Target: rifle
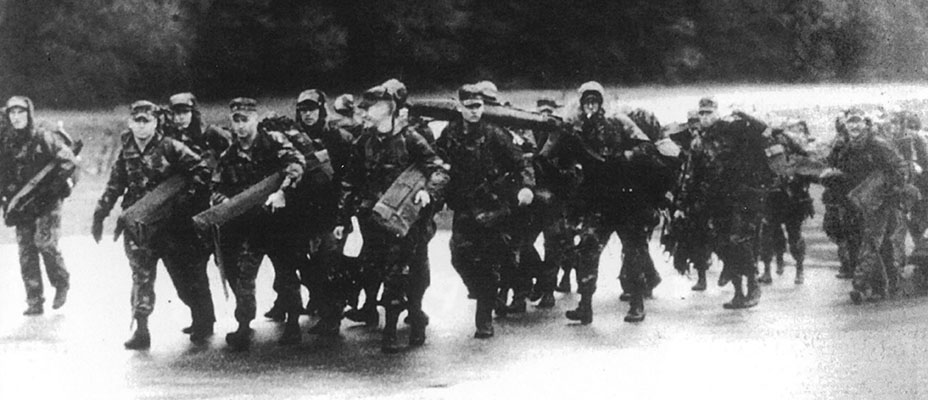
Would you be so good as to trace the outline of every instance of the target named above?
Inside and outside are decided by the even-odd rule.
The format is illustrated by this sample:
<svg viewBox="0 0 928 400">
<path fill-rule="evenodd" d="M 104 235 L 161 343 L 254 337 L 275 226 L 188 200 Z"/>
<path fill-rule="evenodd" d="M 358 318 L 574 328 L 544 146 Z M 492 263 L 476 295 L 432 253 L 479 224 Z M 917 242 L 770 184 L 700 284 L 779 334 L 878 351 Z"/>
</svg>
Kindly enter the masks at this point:
<svg viewBox="0 0 928 400">
<path fill-rule="evenodd" d="M 193 221 L 199 231 L 203 232 L 207 232 L 215 227 L 220 227 L 248 212 L 258 206 L 262 205 L 266 200 L 269 195 L 277 191 L 281 186 L 284 181 L 285 177 L 283 172 L 278 172 L 269 176 L 228 200 L 222 203 L 215 205 L 208 209 L 194 216 Z"/>
<path fill-rule="evenodd" d="M 528 129 L 551 130 L 561 127 L 563 123 L 559 118 L 553 117 L 505 106 L 487 105 L 483 115 L 488 121 L 504 126 L 519 129 Z M 439 120 L 449 121 L 459 117 L 457 101 L 445 99 L 412 99 L 407 102 L 412 115 L 427 117 Z"/>
<path fill-rule="evenodd" d="M 190 179 L 181 175 L 173 175 L 121 213 L 117 223 L 117 233 L 113 235 L 116 239 L 122 230 L 127 230 L 129 235 L 140 244 L 148 244 L 152 238 L 158 235 L 174 217 L 181 207 L 182 193 L 186 193 Z"/>
<path fill-rule="evenodd" d="M 14 194 L 2 209 L 5 225 L 14 226 L 37 215 L 43 207 L 47 205 L 46 200 L 67 197 L 70 193 L 71 186 L 65 181 L 73 176 L 75 170 L 66 171 L 60 168 L 57 161 L 51 161 L 45 165 Z M 83 146 L 83 141 L 72 141 L 69 136 L 65 136 L 69 145 L 76 156 L 80 154 Z M 59 135 L 67 135 L 62 131 L 58 131 Z"/>
</svg>

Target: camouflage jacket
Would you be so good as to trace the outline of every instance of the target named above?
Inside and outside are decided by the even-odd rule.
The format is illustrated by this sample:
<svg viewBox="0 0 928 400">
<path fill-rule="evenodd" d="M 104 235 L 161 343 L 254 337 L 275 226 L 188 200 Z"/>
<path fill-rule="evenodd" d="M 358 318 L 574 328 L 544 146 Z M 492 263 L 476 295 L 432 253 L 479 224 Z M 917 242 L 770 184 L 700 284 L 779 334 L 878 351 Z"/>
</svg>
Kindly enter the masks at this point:
<svg viewBox="0 0 928 400">
<path fill-rule="evenodd" d="M 907 163 L 898 153 L 892 144 L 882 137 L 872 133 L 865 137 L 837 143 L 828 159 L 829 165 L 841 171 L 843 175 L 837 184 L 828 187 L 836 191 L 837 195 L 844 196 L 861 183 L 874 171 L 882 171 L 886 173 L 891 187 L 900 188 L 904 182 L 907 169 Z"/>
<path fill-rule="evenodd" d="M 326 149 L 335 172 L 335 180 L 339 181 L 343 178 L 351 156 L 353 138 L 351 134 L 343 129 L 335 128 L 322 124 L 312 127 L 307 128 L 302 126 L 302 124 L 297 124 L 298 131 L 303 134 L 296 138 L 288 135 L 297 147 L 304 146 L 311 147 L 318 151 L 322 149 Z M 311 145 L 307 143 L 307 141 L 311 142 Z M 300 150 L 305 154 L 307 152 Z"/>
<path fill-rule="evenodd" d="M 521 147 L 524 139 L 500 127 L 486 121 L 479 121 L 472 132 L 466 132 L 463 119 L 454 120 L 445 128 L 436 142 L 436 150 L 443 159 L 450 164 L 450 179 L 446 191 L 446 196 L 449 207 L 454 210 L 460 210 L 491 207 L 488 203 L 500 202 L 500 204 L 514 203 L 517 191 L 524 187 L 531 188 L 535 186 L 535 175 L 530 159 L 526 158 Z"/>
<path fill-rule="evenodd" d="M 0 134 L 0 196 L 8 199 L 13 196 L 33 177 L 44 167 L 51 162 L 57 162 L 62 172 L 69 173 L 76 168 L 75 156 L 68 144 L 55 133 L 39 128 L 17 131 L 8 124 L 4 124 Z"/>
<path fill-rule="evenodd" d="M 765 151 L 769 142 L 764 136 L 767 126 L 759 121 L 747 118 L 722 119 L 707 128 L 702 143 L 706 166 L 702 171 L 705 175 L 695 177 L 703 185 L 707 185 L 701 190 L 710 198 L 706 199 L 709 204 L 718 205 L 717 210 L 724 212 L 733 201 L 739 204 L 756 204 L 763 199 L 764 192 L 775 184 L 775 176 L 768 163 Z"/>
<path fill-rule="evenodd" d="M 608 117 L 602 111 L 589 117 L 582 114 L 568 120 L 571 130 L 557 139 L 557 143 L 547 149 L 545 156 L 570 160 L 582 165 L 583 179 L 572 202 L 596 209 L 623 207 L 637 207 L 650 202 L 657 190 L 649 187 L 652 183 L 658 182 L 657 177 L 672 182 L 672 171 L 662 164 L 656 147 L 631 119 L 621 113 Z"/>
<path fill-rule="evenodd" d="M 130 130 L 120 135 L 121 147 L 114 166 L 111 170 L 109 180 L 103 194 L 98 202 L 98 208 L 110 212 L 119 197 L 123 195 L 122 208 L 127 209 L 169 177 L 181 173 L 206 177 L 209 173 L 206 163 L 192 150 L 180 142 L 165 136 L 159 132 L 154 135 L 144 149 L 140 150 Z"/>
<path fill-rule="evenodd" d="M 229 147 L 232 141 L 232 136 L 231 132 L 217 126 L 209 125 L 205 129 L 201 129 L 199 125 L 192 124 L 186 130 L 169 125 L 165 131 L 165 135 L 181 142 L 199 155 L 204 158 L 211 159 L 213 163 L 218 160 L 219 155 Z"/>
<path fill-rule="evenodd" d="M 212 183 L 212 190 L 230 198 L 259 182 L 266 177 L 283 170 L 293 186 L 297 184 L 302 177 L 305 162 L 305 158 L 281 132 L 266 132 L 258 130 L 249 149 L 243 149 L 237 139 L 233 137 L 233 141 L 229 148 L 221 154 L 218 165 L 213 172 Z"/>
<path fill-rule="evenodd" d="M 341 202 L 342 224 L 347 223 L 349 217 L 361 210 L 370 210 L 399 176 L 409 167 L 414 165 L 433 181 L 444 171 L 442 159 L 438 157 L 433 149 L 423 137 L 408 126 L 404 126 L 393 134 L 385 135 L 371 129 L 366 130 L 352 145 L 352 154 L 343 181 L 343 197 Z M 441 193 L 429 188 L 433 201 L 438 201 Z"/>
</svg>

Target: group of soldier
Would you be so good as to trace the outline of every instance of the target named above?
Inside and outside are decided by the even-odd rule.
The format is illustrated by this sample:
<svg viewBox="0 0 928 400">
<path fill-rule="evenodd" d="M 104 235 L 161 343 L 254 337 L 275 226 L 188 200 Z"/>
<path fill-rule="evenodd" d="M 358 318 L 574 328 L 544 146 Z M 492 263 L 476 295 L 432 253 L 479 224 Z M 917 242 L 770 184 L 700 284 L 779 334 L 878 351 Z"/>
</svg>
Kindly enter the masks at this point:
<svg viewBox="0 0 928 400">
<path fill-rule="evenodd" d="M 885 130 L 857 109 L 848 110 L 837 120 L 838 135 L 826 171 L 796 173 L 797 160 L 807 159 L 808 130 L 803 123 L 777 129 L 740 110 L 723 116 L 714 98 L 702 98 L 684 123 L 662 126 L 648 110 L 615 111 L 600 83 L 588 82 L 578 88 L 579 107 L 566 111 L 551 98 L 541 98 L 532 114 L 550 123 L 507 126 L 492 118 L 494 110 L 511 108 L 490 81 L 461 86 L 448 123 L 437 139 L 429 125 L 431 113 L 413 109 L 405 85 L 393 78 L 354 97 L 343 94 L 330 104 L 322 90 L 310 89 L 298 94 L 293 118 L 277 115 L 259 117 L 257 100 L 241 97 L 229 102 L 230 127 L 206 125 L 192 93 L 175 94 L 164 107 L 143 99 L 131 104 L 128 125 L 107 184 L 93 214 L 92 236 L 101 241 L 104 222 L 121 196 L 124 211 L 176 177 L 183 177 L 183 187 L 164 220 L 150 230 L 128 229 L 121 220 L 113 239 L 122 235 L 132 274 L 131 306 L 136 328 L 124 347 L 143 350 L 150 346 L 149 318 L 155 303 L 154 283 L 158 261 L 162 261 L 182 301 L 190 308 L 191 324 L 183 330 L 195 344 L 209 341 L 216 321 L 206 267 L 211 254 L 235 297 L 238 328 L 224 337 L 230 349 L 245 350 L 253 343 L 252 321 L 256 318 L 255 280 L 265 255 L 272 261 L 276 301 L 265 317 L 284 323 L 280 344 L 301 342 L 300 315 L 319 316 L 309 334 L 338 335 L 344 317 L 377 328 L 384 307 L 381 349 L 389 353 L 402 350 L 396 328 L 405 310 L 409 346 L 424 345 L 429 319 L 421 303 L 431 280 L 428 245 L 436 232 L 435 214 L 446 206 L 452 211 L 451 263 L 476 305 L 474 338 L 493 337 L 493 317 L 526 312 L 527 301 L 545 309 L 555 306 L 554 291 L 571 292 L 570 272 L 575 270 L 579 303 L 565 318 L 590 325 L 601 254 L 614 231 L 622 243 L 620 282 L 628 306 L 625 322 L 645 320 L 645 301 L 661 281 L 647 246 L 654 230 L 662 225 L 661 242 L 679 272 L 697 271 L 696 291 L 707 290 L 706 274 L 714 252 L 723 263 L 718 286 L 733 285 L 734 297 L 723 305 L 727 310 L 757 306 L 763 285 L 772 282 L 771 262 L 782 275 L 787 247 L 796 265 L 795 284 L 802 284 L 805 249 L 800 225 L 814 213 L 808 185 L 817 181 L 825 184 L 826 231 L 839 245 L 842 277 L 854 276 L 854 302 L 892 294 L 899 286 L 905 227 L 918 239 L 928 226 L 928 211 L 907 188 L 919 183 L 927 152 L 917 133 L 917 117 L 905 112 Z M 57 246 L 62 198 L 68 196 L 75 159 L 67 134 L 37 127 L 31 100 L 16 95 L 7 102 L 0 146 L 0 178 L 8 225 L 15 225 L 30 316 L 42 313 L 44 301 L 38 255 L 43 257 L 50 280 L 57 290 L 53 307 L 60 308 L 66 301 L 69 277 Z M 206 230 L 194 223 L 194 216 L 239 198 L 275 174 L 280 177 L 259 204 L 226 223 Z M 41 197 L 30 211 L 10 219 L 10 202 L 44 165 L 56 165 L 55 176 L 48 184 L 60 188 Z M 401 206 L 415 211 L 400 229 L 382 214 L 399 181 L 411 190 Z M 348 250 L 351 235 L 364 237 L 359 256 Z M 538 235 L 544 235 L 544 259 L 533 247 Z M 304 307 L 300 286 L 306 286 L 311 297 Z M 886 141 L 883 131 L 910 141 Z"/>
</svg>

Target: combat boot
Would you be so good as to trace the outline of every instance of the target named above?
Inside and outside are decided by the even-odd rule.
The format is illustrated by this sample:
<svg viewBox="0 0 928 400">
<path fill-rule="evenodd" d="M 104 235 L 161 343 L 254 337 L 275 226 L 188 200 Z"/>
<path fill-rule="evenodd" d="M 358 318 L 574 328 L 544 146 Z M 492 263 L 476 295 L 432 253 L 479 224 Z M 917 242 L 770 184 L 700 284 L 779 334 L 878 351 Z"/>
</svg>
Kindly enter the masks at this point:
<svg viewBox="0 0 928 400">
<path fill-rule="evenodd" d="M 43 303 L 39 302 L 35 302 L 28 305 L 26 310 L 23 313 L 23 315 L 28 316 L 33 316 L 40 315 L 44 313 L 44 307 Z"/>
<path fill-rule="evenodd" d="M 226 341 L 231 350 L 236 351 L 240 351 L 247 350 L 250 346 L 252 342 L 254 331 L 246 324 L 240 324 L 238 330 L 228 333 L 226 336 Z"/>
<path fill-rule="evenodd" d="M 497 295 L 495 299 L 494 308 L 497 317 L 503 318 L 508 315 L 508 309 L 507 305 L 508 295 L 509 289 L 501 288 L 497 293 Z"/>
<path fill-rule="evenodd" d="M 396 331 L 400 313 L 402 308 L 395 306 L 386 306 L 385 323 L 382 334 L 381 347 L 381 352 L 391 354 L 397 353 L 402 350 L 402 346 L 399 345 Z"/>
<path fill-rule="evenodd" d="M 745 308 L 749 308 L 758 305 L 761 297 L 761 288 L 758 283 L 756 277 L 752 274 L 747 276 L 747 295 L 744 304 Z"/>
<path fill-rule="evenodd" d="M 66 303 L 67 299 L 67 295 L 69 290 L 69 286 L 63 286 L 56 289 L 56 293 L 53 300 L 52 307 L 55 310 L 59 309 Z"/>
<path fill-rule="evenodd" d="M 345 312 L 345 318 L 355 322 L 362 322 L 368 327 L 377 327 L 379 324 L 379 313 L 376 308 L 376 306 L 366 304 L 365 306 L 360 309 L 353 309 Z"/>
<path fill-rule="evenodd" d="M 556 301 L 553 292 L 550 291 L 543 294 L 542 298 L 536 306 L 538 308 L 554 308 Z"/>
<path fill-rule="evenodd" d="M 299 344 L 302 340 L 302 333 L 299 324 L 299 318 L 302 313 L 301 311 L 297 311 L 288 313 L 288 317 L 283 331 L 278 341 L 278 345 L 292 345 Z"/>
<path fill-rule="evenodd" d="M 136 329 L 131 337 L 124 344 L 124 348 L 131 350 L 144 350 L 150 348 L 150 336 L 147 317 L 137 317 L 136 320 L 137 324 Z"/>
<path fill-rule="evenodd" d="M 727 272 L 725 268 L 723 268 L 719 276 L 717 284 L 719 287 L 723 287 L 731 283 L 734 277 L 728 272 Z"/>
<path fill-rule="evenodd" d="M 476 329 L 474 337 L 478 339 L 486 339 L 494 336 L 494 330 L 492 316 L 495 300 L 492 296 L 485 298 L 478 298 L 475 316 L 475 321 Z"/>
<path fill-rule="evenodd" d="M 411 309 L 408 314 L 409 326 L 410 324 L 409 342 L 409 346 L 420 346 L 424 345 L 426 338 L 426 327 L 429 321 L 427 315 L 420 310 L 413 310 Z"/>
<path fill-rule="evenodd" d="M 630 307 L 624 319 L 625 322 L 634 323 L 643 321 L 645 318 L 644 303 L 642 295 L 633 295 L 630 301 Z"/>
<path fill-rule="evenodd" d="M 734 296 L 729 302 L 723 304 L 723 308 L 728 309 L 737 309 L 744 308 L 745 298 L 743 291 L 742 284 L 741 286 L 742 281 L 740 276 L 736 276 L 731 278 L 730 282 L 731 282 L 733 286 L 735 291 Z"/>
<path fill-rule="evenodd" d="M 189 339 L 193 343 L 198 344 L 202 344 L 206 342 L 209 338 L 213 336 L 214 332 L 214 323 L 205 323 L 203 324 L 195 324 L 191 326 L 190 335 Z"/>
<path fill-rule="evenodd" d="M 647 286 L 643 294 L 644 298 L 653 298 L 653 290 L 662 283 L 662 278 L 655 270 L 655 275 L 648 277 L 647 282 Z"/>
<path fill-rule="evenodd" d="M 277 322 L 283 322 L 286 317 L 286 313 L 284 309 L 275 304 L 264 315 L 267 319 Z"/>
<path fill-rule="evenodd" d="M 309 334 L 330 337 L 335 337 L 340 335 L 340 321 L 334 318 L 324 317 L 306 331 Z"/>
<path fill-rule="evenodd" d="M 803 262 L 799 259 L 796 264 L 796 274 L 795 278 L 794 283 L 798 285 L 804 283 L 804 273 Z"/>
<path fill-rule="evenodd" d="M 697 283 L 690 289 L 693 291 L 704 291 L 707 289 L 706 270 L 697 270 L 697 277 L 698 275 Z"/>
<path fill-rule="evenodd" d="M 777 254 L 776 259 L 776 263 L 777 267 L 776 270 L 777 275 L 783 275 L 785 266 L 785 263 L 782 254 Z M 797 259 L 797 263 L 799 262 Z"/>
<path fill-rule="evenodd" d="M 506 308 L 506 314 L 516 314 L 525 313 L 527 308 L 526 301 L 525 297 L 519 296 L 514 296 L 512 302 Z"/>
<path fill-rule="evenodd" d="M 620 294 L 619 299 L 622 302 L 628 302 L 631 300 L 632 296 L 631 294 L 627 292 L 624 292 Z"/>
<path fill-rule="evenodd" d="M 591 304 L 591 295 L 582 294 L 578 307 L 574 310 L 570 310 L 565 313 L 566 318 L 570 320 L 579 321 L 583 326 L 592 323 L 593 315 Z"/>
<path fill-rule="evenodd" d="M 764 264 L 764 272 L 762 276 L 761 277 L 757 279 L 757 282 L 765 284 L 772 284 L 771 266 L 769 261 L 765 261 Z"/>
</svg>

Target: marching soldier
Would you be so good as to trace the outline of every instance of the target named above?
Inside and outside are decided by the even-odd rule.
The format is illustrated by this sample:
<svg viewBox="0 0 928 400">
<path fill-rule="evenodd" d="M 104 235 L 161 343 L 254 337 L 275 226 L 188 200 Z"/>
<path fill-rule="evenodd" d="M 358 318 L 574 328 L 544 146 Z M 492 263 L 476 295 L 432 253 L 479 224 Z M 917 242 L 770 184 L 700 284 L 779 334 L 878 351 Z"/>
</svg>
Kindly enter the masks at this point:
<svg viewBox="0 0 928 400">
<path fill-rule="evenodd" d="M 275 268 L 282 276 L 293 277 L 304 259 L 300 220 L 292 218 L 293 206 L 286 210 L 288 194 L 301 181 L 306 160 L 281 132 L 258 130 L 257 101 L 249 98 L 235 98 L 230 103 L 233 143 L 221 156 L 213 174 L 211 203 L 219 204 L 238 194 L 276 172 L 283 171 L 285 176 L 280 188 L 269 196 L 265 204 L 266 211 L 259 209 L 249 211 L 242 217 L 223 226 L 219 233 L 220 260 L 236 300 L 235 317 L 238 323 L 237 330 L 226 335 L 226 343 L 235 350 L 247 349 L 251 344 L 253 332 L 249 325 L 256 315 L 255 281 L 259 267 L 265 255 L 269 256 Z M 285 328 L 279 340 L 282 345 L 300 342 L 301 334 L 298 323 L 302 308 L 298 279 L 289 279 L 275 287 L 287 313 Z"/>
<path fill-rule="evenodd" d="M 352 215 L 358 217 L 365 244 L 358 260 L 369 281 L 383 282 L 383 295 L 380 302 L 385 307 L 385 323 L 382 334 L 381 348 L 386 354 L 401 351 L 396 332 L 399 315 L 406 309 L 408 314 L 407 320 L 411 328 L 408 340 L 410 346 L 421 346 L 425 343 L 428 318 L 422 308 L 422 298 L 431 281 L 427 263 L 415 262 L 416 249 L 420 248 L 422 240 L 427 242 L 430 217 L 424 210 L 405 237 L 398 237 L 376 222 L 373 217 L 373 207 L 398 177 L 409 167 L 418 168 L 429 180 L 427 187 L 415 194 L 415 203 L 427 205 L 440 195 L 432 183 L 437 182 L 444 173 L 443 163 L 423 136 L 412 129 L 400 113 L 401 100 L 406 95 L 381 84 L 364 92 L 358 108 L 364 111 L 365 131 L 354 143 L 352 156 L 343 181 L 344 190 L 339 224 L 335 229 L 335 236 L 340 239 L 346 234 L 345 229 Z M 367 307 L 374 307 L 377 295 L 367 292 Z"/>
<path fill-rule="evenodd" d="M 833 167 L 823 172 L 819 178 L 826 179 L 842 178 L 841 185 L 836 185 L 836 196 L 842 196 L 848 199 L 859 217 L 861 239 L 850 298 L 855 304 L 893 295 L 890 278 L 903 265 L 905 225 L 902 203 L 908 195 L 905 189 L 905 178 L 908 166 L 891 144 L 879 135 L 873 128 L 872 123 L 860 109 L 851 109 L 845 113 L 843 124 L 848 140 L 833 155 Z"/>
<path fill-rule="evenodd" d="M 187 209 L 176 214 L 177 220 L 167 224 L 168 228 L 151 238 L 142 238 L 126 233 L 124 240 L 124 247 L 132 272 L 133 285 L 131 301 L 136 328 L 131 338 L 124 344 L 127 349 L 146 349 L 150 347 L 150 335 L 148 327 L 148 317 L 153 311 L 155 299 L 154 286 L 158 260 L 162 260 L 172 279 L 180 297 L 190 308 L 193 321 L 190 332 L 191 341 L 202 342 L 212 335 L 214 318 L 211 299 L 204 268 L 199 268 L 208 256 L 187 220 L 192 215 Z M 93 216 L 92 234 L 97 243 L 101 240 L 104 221 L 121 196 L 123 209 L 127 209 L 168 178 L 179 173 L 192 177 L 195 186 L 205 186 L 210 172 L 198 155 L 182 143 L 165 136 L 158 115 L 161 111 L 157 105 L 143 99 L 132 104 L 130 110 L 129 131 L 121 135 L 122 146 L 104 192 L 99 200 Z M 117 234 L 123 229 L 118 225 Z"/>
<path fill-rule="evenodd" d="M 510 240 L 504 228 L 513 206 L 524 206 L 530 204 L 533 198 L 534 175 L 529 161 L 524 157 L 512 134 L 482 119 L 485 103 L 490 99 L 483 90 L 475 85 L 464 85 L 458 92 L 459 108 L 462 118 L 449 122 L 436 143 L 437 151 L 451 166 L 446 198 L 449 206 L 454 212 L 451 243 L 452 265 L 461 277 L 469 293 L 469 297 L 478 300 L 475 314 L 476 338 L 484 339 L 494 336 L 492 316 L 500 281 L 500 268 L 510 254 Z"/>
<path fill-rule="evenodd" d="M 4 109 L 4 122 L 0 123 L 0 206 L 3 210 L 6 225 L 15 226 L 22 277 L 26 293 L 27 308 L 23 315 L 38 315 L 44 312 L 44 291 L 39 256 L 44 262 L 49 281 L 57 290 L 51 307 L 58 309 L 65 304 L 69 288 L 70 277 L 58 246 L 60 232 L 62 200 L 70 194 L 69 179 L 76 167 L 74 154 L 68 144 L 55 133 L 36 126 L 34 106 L 30 98 L 15 95 L 8 100 Z M 50 186 L 49 195 L 36 198 L 29 210 L 13 210 L 10 203 L 19 191 L 23 189 L 34 176 L 51 163 L 56 164 L 55 179 L 41 183 Z"/>
<path fill-rule="evenodd" d="M 700 119 L 705 130 L 704 143 L 709 163 L 704 177 L 696 179 L 705 182 L 710 226 L 715 243 L 714 248 L 723 263 L 723 270 L 719 279 L 719 286 L 726 286 L 730 281 L 735 291 L 733 299 L 722 306 L 727 309 L 736 309 L 752 307 L 758 304 L 761 294 L 756 275 L 756 264 L 760 225 L 764 210 L 765 187 L 771 184 L 773 177 L 764 151 L 769 130 L 765 124 L 741 112 L 735 112 L 735 119 L 721 119 L 718 114 L 718 104 L 713 98 L 704 98 L 699 101 Z M 746 280 L 747 296 L 743 293 L 742 280 Z"/>
<path fill-rule="evenodd" d="M 760 257 L 764 264 L 764 271 L 758 282 L 766 284 L 772 283 L 771 260 L 776 259 L 776 273 L 781 276 L 784 271 L 783 255 L 788 248 L 796 264 L 795 284 L 802 284 L 804 280 L 805 243 L 801 229 L 803 221 L 815 215 L 812 200 L 808 191 L 811 181 L 808 177 L 794 176 L 779 176 L 767 196 L 767 216 L 762 228 Z M 774 146 L 779 145 L 784 149 L 785 157 L 808 156 L 808 153 L 801 144 L 789 136 L 781 129 L 773 129 L 770 141 Z"/>
<path fill-rule="evenodd" d="M 584 177 L 576 195 L 570 202 L 570 214 L 581 221 L 578 249 L 582 257 L 578 266 L 578 292 L 581 296 L 579 307 L 566 313 L 567 318 L 587 325 L 593 320 L 592 297 L 596 290 L 600 255 L 612 233 L 617 232 L 623 246 L 620 280 L 624 291 L 630 295 L 630 308 L 624 320 L 628 322 L 639 322 L 645 318 L 643 296 L 659 282 L 647 280 L 646 273 L 654 266 L 648 250 L 648 235 L 657 217 L 655 191 L 650 183 L 659 183 L 670 177 L 670 170 L 660 164 L 655 146 L 625 114 L 607 115 L 604 109 L 604 89 L 598 82 L 586 82 L 579 88 L 580 104 L 578 115 L 569 120 L 572 131 L 563 137 L 543 155 L 581 163 Z"/>
</svg>

